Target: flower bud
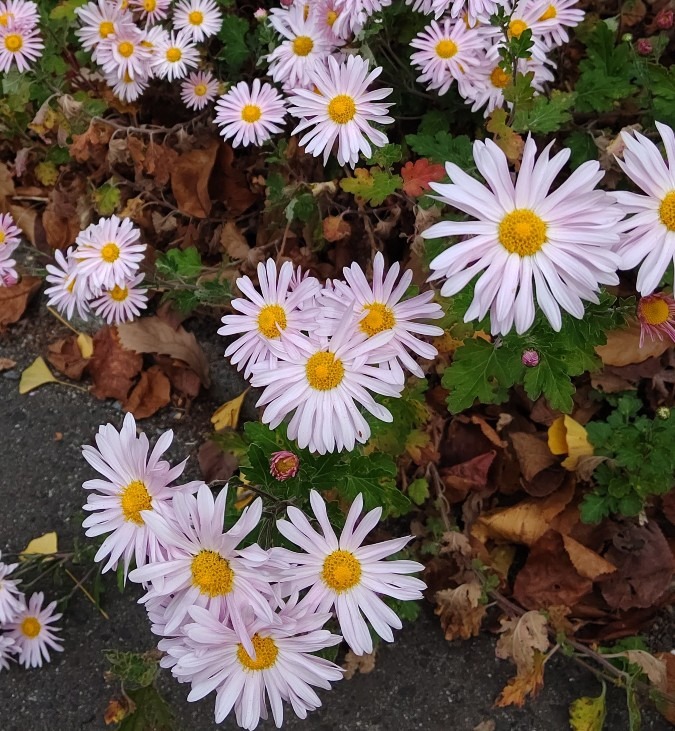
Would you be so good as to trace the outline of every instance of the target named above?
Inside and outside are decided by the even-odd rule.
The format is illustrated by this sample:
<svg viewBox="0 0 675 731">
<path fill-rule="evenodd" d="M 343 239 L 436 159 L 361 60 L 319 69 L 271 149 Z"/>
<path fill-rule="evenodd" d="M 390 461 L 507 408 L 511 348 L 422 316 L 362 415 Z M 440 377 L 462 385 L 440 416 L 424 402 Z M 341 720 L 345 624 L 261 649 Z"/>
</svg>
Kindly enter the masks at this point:
<svg viewBox="0 0 675 731">
<path fill-rule="evenodd" d="M 288 8 L 292 6 L 294 1 L 295 0 L 280 0 L 282 6 L 286 8 Z"/>
<path fill-rule="evenodd" d="M 521 360 L 522 364 L 527 367 L 534 367 L 538 365 L 540 359 L 539 354 L 536 350 L 530 349 L 526 350 L 522 353 Z"/>
<path fill-rule="evenodd" d="M 675 20 L 675 14 L 672 8 L 662 8 L 657 15 L 655 20 L 658 28 L 662 30 L 667 30 L 672 28 L 674 24 Z"/>
<path fill-rule="evenodd" d="M 633 35 L 628 32 L 623 34 L 621 38 L 622 42 L 629 43 L 633 41 Z"/>
<path fill-rule="evenodd" d="M 650 55 L 653 51 L 653 46 L 650 40 L 646 38 L 642 38 L 637 40 L 636 45 L 636 49 L 637 53 L 643 56 Z"/>
<path fill-rule="evenodd" d="M 656 415 L 659 419 L 664 420 L 669 419 L 670 415 L 670 408 L 663 406 L 656 408 Z"/>
<path fill-rule="evenodd" d="M 295 476 L 298 471 L 300 462 L 298 456 L 291 452 L 287 451 L 279 451 L 272 454 L 270 460 L 270 473 L 277 481 L 284 481 Z"/>
<path fill-rule="evenodd" d="M 254 17 L 258 22 L 262 22 L 263 21 L 268 17 L 268 13 L 266 9 L 261 7 L 254 12 Z"/>
</svg>

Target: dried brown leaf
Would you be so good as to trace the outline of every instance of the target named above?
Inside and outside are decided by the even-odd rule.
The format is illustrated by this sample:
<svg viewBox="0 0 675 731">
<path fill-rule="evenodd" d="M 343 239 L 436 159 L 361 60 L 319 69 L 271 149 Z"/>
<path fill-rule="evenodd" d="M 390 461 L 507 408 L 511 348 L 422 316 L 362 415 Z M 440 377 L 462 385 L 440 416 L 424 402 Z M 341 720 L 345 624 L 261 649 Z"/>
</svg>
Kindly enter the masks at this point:
<svg viewBox="0 0 675 731">
<path fill-rule="evenodd" d="M 598 554 L 577 541 L 570 536 L 564 535 L 563 540 L 564 547 L 576 571 L 584 578 L 594 581 L 601 576 L 616 572 L 616 567 Z"/>
<path fill-rule="evenodd" d="M 77 341 L 78 335 L 74 335 L 60 339 L 48 346 L 47 359 L 56 369 L 71 379 L 77 381 L 81 380 L 85 370 L 89 364 L 89 359 L 83 357 Z"/>
<path fill-rule="evenodd" d="M 500 630 L 501 635 L 496 646 L 496 656 L 501 659 L 511 659 L 515 664 L 519 675 L 530 672 L 534 667 L 534 651 L 546 652 L 550 646 L 547 618 L 539 611 L 529 611 L 517 618 L 505 617 L 500 619 L 501 626 Z"/>
<path fill-rule="evenodd" d="M 170 395 L 171 389 L 170 382 L 158 366 L 152 366 L 151 368 L 141 373 L 141 377 L 130 393 L 128 397 L 123 403 L 124 410 L 133 414 L 136 419 L 142 419 L 151 416 L 170 402 Z"/>
<path fill-rule="evenodd" d="M 5 326 L 18 322 L 23 315 L 29 302 L 32 297 L 40 288 L 42 281 L 39 277 L 25 276 L 16 284 L 10 287 L 0 287 L 0 332 Z"/>
<path fill-rule="evenodd" d="M 605 365 L 614 366 L 623 366 L 640 363 L 651 357 L 657 357 L 663 354 L 673 344 L 667 339 L 663 341 L 646 338 L 642 348 L 639 346 L 640 336 L 640 326 L 637 321 L 633 321 L 625 328 L 608 332 L 606 345 L 596 347 L 596 351 Z"/>
<path fill-rule="evenodd" d="M 375 669 L 376 653 L 376 649 L 371 653 L 367 653 L 360 655 L 356 655 L 352 650 L 348 650 L 345 656 L 343 665 L 342 666 L 345 671 L 344 676 L 346 679 L 350 679 L 357 673 L 366 674 L 371 672 Z"/>
<path fill-rule="evenodd" d="M 335 242 L 348 237 L 351 233 L 351 227 L 349 223 L 341 216 L 327 216 L 322 222 L 323 235 L 327 242 Z"/>
<path fill-rule="evenodd" d="M 500 707 L 514 706 L 519 707 L 523 706 L 527 698 L 536 696 L 543 686 L 544 674 L 544 667 L 545 655 L 541 652 L 535 650 L 533 664 L 531 669 L 510 679 L 498 698 L 495 702 L 495 706 Z"/>
<path fill-rule="evenodd" d="M 197 218 L 203 218 L 208 217 L 212 204 L 209 192 L 209 179 L 215 163 L 219 145 L 217 141 L 213 140 L 206 149 L 196 149 L 183 153 L 175 160 L 171 169 L 171 188 L 180 211 Z"/>
<path fill-rule="evenodd" d="M 523 432 L 515 432 L 510 435 L 515 453 L 518 459 L 521 471 L 525 480 L 530 481 L 534 479 L 540 472 L 550 467 L 558 462 L 556 456 L 552 454 L 549 448 L 544 435 L 539 435 Z"/>
<path fill-rule="evenodd" d="M 436 592 L 434 598 L 436 603 L 435 614 L 438 615 L 447 640 L 466 639 L 478 635 L 486 612 L 486 606 L 481 603 L 482 590 L 480 585 L 476 580 L 451 589 L 446 589 Z"/>
<path fill-rule="evenodd" d="M 12 369 L 18 363 L 12 359 L 4 357 L 0 357 L 0 372 Z"/>
<path fill-rule="evenodd" d="M 105 325 L 94 337 L 94 352 L 90 362 L 90 371 L 93 382 L 91 393 L 99 399 L 112 398 L 121 401 L 125 401 L 135 379 L 140 372 L 143 364 L 142 356 L 124 348 L 119 342 L 115 328 Z"/>
<path fill-rule="evenodd" d="M 230 452 L 226 452 L 212 440 L 208 440 L 200 446 L 198 453 L 198 460 L 203 480 L 208 483 L 218 480 L 228 480 L 234 473 L 238 466 L 238 459 Z"/>
<path fill-rule="evenodd" d="M 225 222 L 223 226 L 220 238 L 220 243 L 224 250 L 231 259 L 238 260 L 245 259 L 250 252 L 250 248 L 246 239 L 236 225 L 234 221 L 230 220 Z"/>
</svg>

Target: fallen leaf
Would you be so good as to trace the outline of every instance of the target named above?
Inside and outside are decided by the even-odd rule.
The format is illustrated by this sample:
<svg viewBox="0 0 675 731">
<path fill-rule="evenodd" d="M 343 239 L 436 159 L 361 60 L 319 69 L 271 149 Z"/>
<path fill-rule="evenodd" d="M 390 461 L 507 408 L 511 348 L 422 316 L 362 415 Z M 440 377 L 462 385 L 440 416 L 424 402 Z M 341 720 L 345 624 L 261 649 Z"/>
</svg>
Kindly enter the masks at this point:
<svg viewBox="0 0 675 731">
<path fill-rule="evenodd" d="M 234 222 L 230 220 L 225 222 L 222 229 L 220 239 L 220 243 L 224 250 L 231 259 L 236 260 L 245 259 L 249 254 L 251 250 L 246 239 L 240 231 Z"/>
<path fill-rule="evenodd" d="M 371 672 L 375 669 L 376 649 L 371 653 L 365 653 L 361 655 L 357 655 L 351 650 L 347 650 L 342 667 L 345 671 L 344 676 L 346 679 L 350 679 L 357 673 L 366 674 Z"/>
<path fill-rule="evenodd" d="M 349 223 L 341 216 L 328 216 L 322 220 L 322 225 L 323 235 L 326 240 L 327 241 L 332 243 L 348 237 L 351 233 L 351 227 Z"/>
<path fill-rule="evenodd" d="M 510 436 L 524 479 L 528 481 L 533 480 L 538 473 L 557 463 L 557 459 L 552 453 L 542 435 L 537 435 L 524 432 L 513 432 Z"/>
<path fill-rule="evenodd" d="M 643 362 L 651 357 L 660 357 L 673 343 L 669 340 L 653 340 L 646 338 L 643 347 L 639 347 L 640 337 L 640 326 L 637 321 L 633 321 L 625 328 L 608 332 L 606 345 L 596 347 L 596 352 L 600 357 L 605 365 L 612 366 L 624 366 Z"/>
<path fill-rule="evenodd" d="M 92 357 L 94 351 L 93 340 L 91 336 L 84 333 L 80 333 L 77 337 L 77 343 L 81 354 L 83 358 L 88 359 Z"/>
<path fill-rule="evenodd" d="M 82 377 L 85 370 L 89 364 L 89 360 L 83 357 L 78 344 L 77 336 L 73 335 L 49 344 L 47 352 L 47 359 L 52 366 L 72 380 L 79 381 Z"/>
<path fill-rule="evenodd" d="M 252 192 L 245 173 L 234 165 L 235 160 L 234 151 L 228 143 L 221 143 L 218 148 L 217 161 L 211 178 L 212 188 L 215 196 L 226 204 L 230 216 L 237 217 L 253 205 L 259 196 Z"/>
<path fill-rule="evenodd" d="M 171 356 L 188 364 L 197 374 L 205 388 L 210 385 L 208 361 L 204 352 L 193 334 L 185 330 L 182 326 L 175 329 L 157 317 L 142 317 L 132 322 L 124 323 L 117 326 L 120 343 L 126 348 L 136 353 L 157 353 Z"/>
<path fill-rule="evenodd" d="M 618 654 L 615 656 L 625 656 L 628 661 L 639 666 L 654 687 L 663 692 L 666 692 L 667 682 L 667 670 L 666 663 L 648 652 L 641 650 L 629 650 Z"/>
<path fill-rule="evenodd" d="M 675 701 L 671 700 L 675 697 L 675 655 L 671 652 L 662 652 L 656 654 L 657 659 L 661 660 L 664 664 L 666 668 L 666 688 L 667 698 L 656 694 L 655 701 L 658 710 L 671 724 L 675 724 Z"/>
<path fill-rule="evenodd" d="M 495 446 L 501 448 L 507 448 L 507 442 L 503 441 L 493 427 L 488 424 L 483 418 L 477 415 L 473 415 L 470 419 L 471 422 L 479 427 L 483 435 Z"/>
<path fill-rule="evenodd" d="M 622 3 L 620 13 L 620 21 L 623 26 L 631 27 L 641 23 L 646 14 L 647 10 L 645 3 L 641 0 L 629 0 L 626 2 Z"/>
<path fill-rule="evenodd" d="M 119 724 L 126 718 L 134 713 L 136 707 L 134 702 L 128 697 L 120 700 L 116 699 L 111 699 L 106 708 L 104 715 L 104 722 L 106 725 Z"/>
<path fill-rule="evenodd" d="M 124 347 L 120 344 L 115 327 L 104 326 L 93 336 L 94 352 L 90 362 L 90 371 L 93 382 L 91 392 L 95 397 L 100 399 L 113 398 L 122 402 L 126 400 L 135 379 L 141 371 L 143 363 L 142 356 Z"/>
<path fill-rule="evenodd" d="M 572 731 L 603 731 L 606 712 L 606 703 L 605 699 L 606 687 L 603 681 L 601 695 L 597 697 L 581 697 L 572 702 L 569 709 L 570 717 L 569 721 Z"/>
<path fill-rule="evenodd" d="M 547 628 L 548 627 L 547 618 L 541 613 L 537 611 L 529 611 L 517 618 L 504 617 L 500 619 L 500 637 L 496 645 L 496 656 L 501 659 L 510 659 L 515 663 L 518 673 L 522 674 L 531 671 L 534 667 L 534 651 L 538 650 L 543 653 L 547 651 L 550 645 Z"/>
<path fill-rule="evenodd" d="M 211 417 L 211 422 L 214 426 L 215 431 L 219 431 L 227 428 L 236 429 L 238 424 L 240 411 L 249 388 L 246 388 L 239 396 L 223 404 L 215 411 Z"/>
<path fill-rule="evenodd" d="M 170 402 L 171 386 L 169 380 L 158 366 L 152 366 L 148 371 L 143 371 L 139 380 L 123 403 L 124 410 L 133 414 L 137 420 L 149 417 Z"/>
<path fill-rule="evenodd" d="M 403 192 L 412 197 L 416 197 L 420 196 L 431 189 L 430 182 L 438 182 L 447 176 L 443 165 L 431 163 L 427 158 L 421 158 L 414 161 L 407 162 L 401 169 L 400 173 L 404 182 L 403 187 Z"/>
<path fill-rule="evenodd" d="M 563 540 L 564 547 L 576 571 L 583 577 L 592 581 L 603 575 L 610 574 L 616 571 L 616 567 L 598 554 L 577 541 L 570 536 L 564 535 Z"/>
<path fill-rule="evenodd" d="M 186 364 L 182 361 L 178 360 L 166 355 L 155 355 L 156 363 L 168 378 L 174 391 L 186 400 L 184 406 L 198 395 L 201 388 L 201 382 L 199 376 Z"/>
<path fill-rule="evenodd" d="M 481 602 L 482 588 L 476 580 L 451 589 L 446 589 L 436 592 L 434 599 L 436 603 L 435 614 L 440 617 L 441 625 L 444 631 L 446 640 L 465 639 L 476 636 L 480 633 L 481 624 L 486 612 L 486 605 Z"/>
<path fill-rule="evenodd" d="M 208 483 L 218 480 L 229 480 L 238 466 L 239 460 L 230 452 L 226 452 L 217 444 L 212 440 L 209 439 L 200 446 L 197 457 L 203 480 Z"/>
<path fill-rule="evenodd" d="M 48 532 L 37 538 L 31 540 L 26 547 L 20 554 L 20 558 L 24 560 L 32 555 L 52 555 L 58 551 L 58 537 L 56 532 Z"/>
<path fill-rule="evenodd" d="M 495 702 L 495 706 L 500 707 L 514 706 L 521 707 L 525 704 L 527 698 L 536 696 L 543 687 L 544 675 L 544 667 L 545 655 L 539 651 L 535 651 L 532 668 L 510 679 Z"/>
<path fill-rule="evenodd" d="M 441 478 L 444 486 L 447 499 L 451 502 L 460 502 L 465 499 L 469 492 L 483 490 L 487 485 L 489 471 L 497 452 L 493 450 L 459 464 L 441 470 Z"/>
<path fill-rule="evenodd" d="M 53 375 L 49 369 L 45 361 L 42 357 L 37 357 L 35 361 L 22 372 L 19 384 L 19 393 L 23 395 L 47 383 L 58 383 L 58 381 Z"/>
<path fill-rule="evenodd" d="M 0 357 L 0 372 L 12 369 L 18 363 L 10 358 Z"/>
<path fill-rule="evenodd" d="M 491 719 L 487 719 L 489 720 L 482 721 L 474 727 L 472 731 L 495 731 L 496 727 L 495 721 Z"/>
<path fill-rule="evenodd" d="M 171 170 L 171 188 L 177 203 L 177 208 L 182 212 L 197 218 L 204 218 L 209 215 L 212 204 L 209 192 L 209 179 L 216 160 L 219 145 L 217 140 L 212 140 L 206 149 L 195 149 L 182 153 L 173 163 Z"/>
<path fill-rule="evenodd" d="M 517 134 L 507 123 L 507 115 L 505 110 L 501 108 L 497 108 L 491 114 L 486 125 L 486 129 L 494 135 L 494 141 L 505 154 L 509 161 L 515 165 L 519 163 L 523 152 L 525 143 L 521 135 Z"/>
<path fill-rule="evenodd" d="M 0 332 L 7 325 L 18 322 L 23 315 L 29 302 L 33 295 L 37 292 L 41 285 L 42 281 L 39 277 L 25 276 L 16 284 L 10 287 L 0 287 Z"/>
<path fill-rule="evenodd" d="M 561 464 L 567 470 L 573 471 L 581 457 L 593 455 L 593 447 L 588 440 L 587 433 L 584 427 L 567 414 L 556 419 L 548 429 L 548 445 L 551 452 L 555 455 L 569 455 Z"/>
</svg>

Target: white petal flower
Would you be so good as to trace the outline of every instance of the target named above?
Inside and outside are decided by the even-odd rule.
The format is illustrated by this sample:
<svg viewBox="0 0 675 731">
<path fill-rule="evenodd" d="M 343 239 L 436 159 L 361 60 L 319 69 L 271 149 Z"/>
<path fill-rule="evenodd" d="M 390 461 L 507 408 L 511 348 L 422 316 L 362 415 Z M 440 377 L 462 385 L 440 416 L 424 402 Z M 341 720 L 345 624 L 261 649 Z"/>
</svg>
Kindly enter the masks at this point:
<svg viewBox="0 0 675 731">
<path fill-rule="evenodd" d="M 140 20 L 144 20 L 146 27 L 153 25 L 167 18 L 171 0 L 131 0 L 130 7 L 139 14 Z"/>
<path fill-rule="evenodd" d="M 22 72 L 28 70 L 31 64 L 41 56 L 44 46 L 39 31 L 35 28 L 19 26 L 12 24 L 0 25 L 0 72 L 7 73 L 12 65 L 16 64 L 18 71 Z"/>
<path fill-rule="evenodd" d="M 0 214 L 0 251 L 8 257 L 19 245 L 22 232 L 20 228 L 15 223 L 13 218 L 10 213 Z"/>
<path fill-rule="evenodd" d="M 14 641 L 18 652 L 17 661 L 27 668 L 42 667 L 43 661 L 50 662 L 50 649 L 59 652 L 63 651 L 63 647 L 60 643 L 58 635 L 59 629 L 51 625 L 63 616 L 59 613 L 55 613 L 56 604 L 55 600 L 42 609 L 44 596 L 42 592 L 33 594 L 27 604 L 24 601 L 14 620 L 6 625 L 7 636 Z"/>
<path fill-rule="evenodd" d="M 344 38 L 358 34 L 371 16 L 392 4 L 392 0 L 338 0 L 336 3 L 336 10 L 338 10 L 338 16 L 334 23 L 333 29 L 335 33 Z"/>
<path fill-rule="evenodd" d="M 52 286 L 45 289 L 45 295 L 49 298 L 47 304 L 53 306 L 70 320 L 76 307 L 80 317 L 86 320 L 89 312 L 88 301 L 90 294 L 86 276 L 78 276 L 77 271 L 78 265 L 74 247 L 69 247 L 65 256 L 60 250 L 56 250 L 54 254 L 57 265 L 50 264 L 46 266 L 48 273 L 46 279 Z"/>
<path fill-rule="evenodd" d="M 175 30 L 184 30 L 192 35 L 193 41 L 200 42 L 211 36 L 215 35 L 220 31 L 222 24 L 222 14 L 214 0 L 181 0 L 174 8 L 172 21 Z"/>
<path fill-rule="evenodd" d="M 188 32 L 173 32 L 164 36 L 155 46 L 152 61 L 152 67 L 158 78 L 170 80 L 185 78 L 190 68 L 195 68 L 199 62 L 199 54 L 196 46 Z"/>
<path fill-rule="evenodd" d="M 9 669 L 9 661 L 14 659 L 14 657 L 18 651 L 18 648 L 13 638 L 12 638 L 5 634 L 0 634 L 0 670 L 5 670 Z"/>
<path fill-rule="evenodd" d="M 203 109 L 209 102 L 216 98 L 219 86 L 218 82 L 210 71 L 199 71 L 195 72 L 191 72 L 181 85 L 181 99 L 188 109 L 199 110 Z"/>
<path fill-rule="evenodd" d="M 37 4 L 31 0 L 4 0 L 0 2 L 0 26 L 10 26 L 26 28 L 26 29 L 35 28 L 39 23 L 40 19 L 39 10 Z"/>
<path fill-rule="evenodd" d="M 105 290 L 98 298 L 91 302 L 91 307 L 97 316 L 105 319 L 108 324 L 117 324 L 129 321 L 141 316 L 141 310 L 147 308 L 147 289 L 139 286 L 143 280 L 145 275 L 141 273 L 122 286 L 116 285 L 111 289 Z"/>
<path fill-rule="evenodd" d="M 8 578 L 19 564 L 6 564 L 0 561 L 0 626 L 4 625 L 15 617 L 22 607 L 23 596 L 21 591 L 17 588 L 21 581 Z"/>
<path fill-rule="evenodd" d="M 104 40 L 99 41 L 97 48 L 97 60 L 106 74 L 116 75 L 118 79 L 123 79 L 128 75 L 131 79 L 148 77 L 152 57 L 151 49 L 144 44 L 145 34 L 134 25 L 125 26 L 115 33 L 107 36 Z"/>
<path fill-rule="evenodd" d="M 75 9 L 81 26 L 76 32 L 83 49 L 91 51 L 93 60 L 98 61 L 98 48 L 100 43 L 115 34 L 124 33 L 135 27 L 131 15 L 118 4 L 107 0 L 95 0 Z"/>
</svg>

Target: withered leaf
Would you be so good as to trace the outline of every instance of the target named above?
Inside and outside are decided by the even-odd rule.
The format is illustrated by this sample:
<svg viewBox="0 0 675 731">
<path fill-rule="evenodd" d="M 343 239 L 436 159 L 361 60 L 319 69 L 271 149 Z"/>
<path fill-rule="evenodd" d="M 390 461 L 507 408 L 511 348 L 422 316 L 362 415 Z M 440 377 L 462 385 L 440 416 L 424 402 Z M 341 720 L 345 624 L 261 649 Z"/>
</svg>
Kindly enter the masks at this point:
<svg viewBox="0 0 675 731">
<path fill-rule="evenodd" d="M 94 335 L 94 352 L 90 362 L 90 371 L 93 382 L 91 393 L 99 399 L 112 398 L 121 401 L 125 401 L 135 379 L 140 372 L 143 364 L 142 356 L 123 347 L 118 340 L 115 328 L 110 326 L 105 326 Z"/>
<path fill-rule="evenodd" d="M 16 284 L 10 287 L 0 287 L 0 331 L 6 326 L 18 322 L 23 315 L 29 302 L 33 295 L 37 292 L 41 285 L 42 281 L 39 277 L 29 276 L 25 276 Z"/>
<path fill-rule="evenodd" d="M 436 592 L 434 598 L 436 602 L 435 614 L 438 615 L 447 640 L 453 640 L 458 638 L 465 639 L 479 635 L 481 624 L 486 612 L 486 606 L 481 603 L 482 590 L 480 585 L 476 580 L 461 585 L 453 589 L 446 589 Z"/>
<path fill-rule="evenodd" d="M 496 455 L 494 450 L 462 463 L 442 470 L 441 475 L 448 499 L 452 502 L 458 502 L 464 499 L 469 491 L 476 490 L 481 490 L 486 487 L 490 468 Z"/>
<path fill-rule="evenodd" d="M 236 225 L 234 221 L 228 220 L 223 226 L 220 238 L 220 243 L 224 250 L 230 258 L 236 260 L 245 259 L 250 252 L 250 248 L 245 238 Z"/>
<path fill-rule="evenodd" d="M 347 237 L 351 234 L 351 227 L 349 223 L 344 220 L 342 216 L 327 216 L 322 222 L 323 237 L 329 242 L 335 242 L 343 239 Z"/>
<path fill-rule="evenodd" d="M 183 361 L 175 360 L 171 356 L 155 354 L 156 363 L 170 380 L 173 390 L 188 400 L 194 399 L 199 393 L 201 386 L 201 382 L 199 376 L 187 365 Z"/>
<path fill-rule="evenodd" d="M 605 365 L 614 366 L 624 366 L 642 362 L 651 357 L 662 355 L 673 343 L 667 339 L 663 340 L 652 340 L 647 337 L 641 349 L 639 345 L 640 337 L 640 326 L 637 321 L 633 321 L 625 328 L 609 332 L 607 336 L 607 343 L 595 349 Z"/>
<path fill-rule="evenodd" d="M 577 541 L 570 536 L 564 535 L 563 538 L 564 547 L 574 567 L 580 575 L 594 582 L 598 577 L 616 572 L 616 567 L 598 554 Z"/>
<path fill-rule="evenodd" d="M 537 435 L 524 432 L 515 432 L 510 435 L 512 442 L 524 479 L 528 481 L 533 480 L 538 473 L 557 463 L 557 458 L 552 453 L 549 448 L 544 435 Z"/>
<path fill-rule="evenodd" d="M 9 358 L 4 357 L 0 357 L 0 372 L 12 369 L 18 363 L 14 360 Z"/>
<path fill-rule="evenodd" d="M 251 191 L 246 176 L 243 171 L 234 166 L 234 152 L 230 144 L 222 143 L 218 148 L 217 163 L 214 168 L 214 173 L 211 180 L 213 195 L 225 203 L 231 216 L 235 217 L 246 211 L 259 197 Z"/>
<path fill-rule="evenodd" d="M 209 180 L 216 158 L 219 145 L 217 140 L 212 140 L 206 149 L 196 149 L 183 153 L 175 160 L 171 169 L 171 187 L 179 210 L 197 218 L 204 218 L 209 215 L 212 206 L 209 190 Z"/>
<path fill-rule="evenodd" d="M 670 652 L 663 652 L 656 654 L 656 658 L 662 661 L 666 668 L 666 691 L 668 698 L 656 696 L 656 706 L 660 713 L 669 721 L 675 725 L 675 701 L 669 700 L 675 697 L 675 655 Z"/>
<path fill-rule="evenodd" d="M 667 682 L 667 668 L 665 662 L 661 659 L 644 650 L 629 650 L 617 654 L 617 656 L 625 656 L 628 661 L 639 666 L 644 673 L 648 678 L 651 684 L 662 692 L 666 692 Z"/>
<path fill-rule="evenodd" d="M 127 398 L 123 403 L 124 410 L 133 414 L 136 419 L 148 418 L 170 402 L 170 394 L 171 388 L 169 380 L 157 365 L 151 368 L 141 373 L 140 379 Z"/>
<path fill-rule="evenodd" d="M 548 626 L 546 617 L 538 611 L 529 611 L 518 617 L 501 617 L 500 637 L 496 646 L 496 656 L 501 659 L 511 659 L 515 664 L 519 675 L 531 671 L 534 667 L 534 651 L 546 652 L 550 645 L 547 628 Z"/>
<path fill-rule="evenodd" d="M 230 452 L 226 452 L 212 440 L 208 440 L 200 446 L 198 453 L 198 461 L 204 482 L 211 482 L 215 480 L 227 480 L 231 477 L 238 466 L 238 459 Z"/>
<path fill-rule="evenodd" d="M 60 339 L 48 346 L 47 359 L 56 369 L 71 379 L 77 381 L 81 380 L 83 374 L 89 363 L 89 359 L 83 357 L 77 341 L 78 335 L 74 335 Z"/>
<path fill-rule="evenodd" d="M 357 673 L 366 674 L 371 672 L 375 669 L 376 653 L 376 649 L 371 653 L 365 653 L 361 655 L 356 655 L 351 649 L 346 653 L 342 667 L 345 671 L 344 676 L 346 679 L 350 679 Z"/>
<path fill-rule="evenodd" d="M 523 706 L 528 696 L 535 697 L 543 687 L 544 673 L 544 665 L 545 655 L 538 650 L 534 652 L 534 659 L 532 668 L 525 672 L 521 673 L 510 679 L 495 702 L 495 706 L 500 707 L 514 706 L 519 707 Z"/>
<path fill-rule="evenodd" d="M 92 161 L 97 165 L 101 165 L 105 160 L 107 152 L 107 146 L 112 135 L 113 129 L 111 126 L 99 121 L 92 120 L 89 127 L 85 133 L 78 135 L 73 135 L 73 142 L 69 147 L 69 152 L 72 158 L 80 162 Z"/>
</svg>

